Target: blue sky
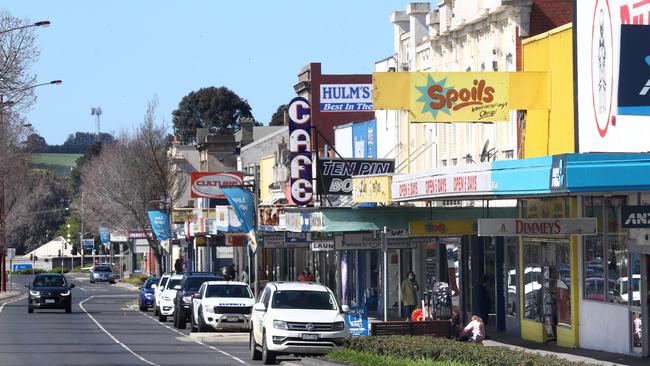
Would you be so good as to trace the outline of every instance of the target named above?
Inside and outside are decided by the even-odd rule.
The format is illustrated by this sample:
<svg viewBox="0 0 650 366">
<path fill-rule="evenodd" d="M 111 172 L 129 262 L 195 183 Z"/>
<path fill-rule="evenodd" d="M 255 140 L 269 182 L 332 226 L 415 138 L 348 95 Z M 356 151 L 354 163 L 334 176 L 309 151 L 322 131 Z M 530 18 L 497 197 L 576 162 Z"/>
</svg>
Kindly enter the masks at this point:
<svg viewBox="0 0 650 366">
<path fill-rule="evenodd" d="M 375 62 L 392 54 L 393 28 L 389 18 L 392 11 L 404 11 L 408 1 L 365 0 L 361 1 L 201 1 L 197 0 L 177 1 L 47 1 L 5 0 L 0 7 L 17 17 L 31 21 L 48 20 L 53 23 L 50 27 L 36 30 L 41 56 L 33 70 L 42 82 L 62 78 L 63 85 L 42 87 L 37 90 L 38 102 L 26 115 L 37 131 L 51 144 L 61 144 L 71 132 L 95 130 L 94 118 L 90 113 L 91 106 L 101 106 L 103 113 L 101 123 L 102 132 L 116 133 L 130 129 L 142 121 L 148 101 L 157 95 L 159 102 L 158 119 L 171 125 L 171 114 L 182 97 L 191 91 L 208 86 L 227 86 L 249 101 L 258 122 L 268 123 L 277 106 L 288 101 L 294 96 L 293 89 L 299 69 L 309 62 L 322 62 L 324 73 L 371 73 Z"/>
</svg>

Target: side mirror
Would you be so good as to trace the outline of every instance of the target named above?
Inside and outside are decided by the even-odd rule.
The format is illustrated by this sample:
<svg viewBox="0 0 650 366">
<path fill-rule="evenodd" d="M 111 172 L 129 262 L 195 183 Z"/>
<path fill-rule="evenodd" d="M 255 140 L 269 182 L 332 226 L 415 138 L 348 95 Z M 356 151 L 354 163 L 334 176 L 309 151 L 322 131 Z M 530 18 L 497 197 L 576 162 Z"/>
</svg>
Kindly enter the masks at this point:
<svg viewBox="0 0 650 366">
<path fill-rule="evenodd" d="M 70 288 L 74 288 L 75 286 L 75 284 L 70 284 Z"/>
<path fill-rule="evenodd" d="M 143 287 L 138 287 L 138 290 L 141 291 L 143 290 Z"/>
<path fill-rule="evenodd" d="M 176 285 L 175 287 L 174 285 L 174 290 L 181 290 L 182 289 L 181 285 Z"/>
<path fill-rule="evenodd" d="M 262 312 L 266 311 L 266 309 L 265 304 L 260 302 L 260 303 L 255 304 L 253 308 L 255 311 L 259 311 Z"/>
<path fill-rule="evenodd" d="M 156 289 L 157 288 L 157 284 L 152 284 L 151 287 L 152 289 Z"/>
<path fill-rule="evenodd" d="M 202 297 L 201 293 L 197 293 L 193 295 L 193 298 L 196 299 L 202 299 Z"/>
<path fill-rule="evenodd" d="M 26 284 L 24 285 L 26 288 L 30 288 L 30 284 Z"/>
<path fill-rule="evenodd" d="M 348 313 L 350 311 L 350 307 L 347 305 L 342 305 L 341 308 L 341 312 L 344 313 Z"/>
</svg>

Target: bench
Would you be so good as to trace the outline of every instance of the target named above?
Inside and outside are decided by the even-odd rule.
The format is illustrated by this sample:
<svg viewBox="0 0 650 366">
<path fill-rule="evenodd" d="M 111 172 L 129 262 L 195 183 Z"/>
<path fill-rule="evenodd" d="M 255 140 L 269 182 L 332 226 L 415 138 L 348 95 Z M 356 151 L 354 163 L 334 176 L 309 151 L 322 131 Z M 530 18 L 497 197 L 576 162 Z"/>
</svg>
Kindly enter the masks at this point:
<svg viewBox="0 0 650 366">
<path fill-rule="evenodd" d="M 371 323 L 371 335 L 374 336 L 401 335 L 407 335 L 416 336 L 423 335 L 448 338 L 452 338 L 456 332 L 450 328 L 450 320 L 433 320 L 431 321 L 398 321 L 376 322 Z"/>
</svg>

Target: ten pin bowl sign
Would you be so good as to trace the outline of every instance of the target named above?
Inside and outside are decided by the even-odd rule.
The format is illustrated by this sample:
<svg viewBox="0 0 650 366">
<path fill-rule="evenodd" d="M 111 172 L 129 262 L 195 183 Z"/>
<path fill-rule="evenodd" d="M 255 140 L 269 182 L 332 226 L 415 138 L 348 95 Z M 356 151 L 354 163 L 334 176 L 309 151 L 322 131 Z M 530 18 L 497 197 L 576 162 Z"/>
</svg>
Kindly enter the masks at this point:
<svg viewBox="0 0 650 366">
<path fill-rule="evenodd" d="M 191 179 L 191 198 L 225 198 L 225 197 L 220 187 L 234 187 L 243 185 L 243 177 L 242 173 L 236 172 L 230 172 L 226 173 L 220 172 L 192 172 Z"/>
<path fill-rule="evenodd" d="M 478 236 L 544 236 L 585 235 L 597 235 L 597 218 L 544 218 L 542 219 L 478 219 Z"/>
<path fill-rule="evenodd" d="M 290 168 L 291 184 L 291 195 L 292 201 L 298 205 L 307 205 L 311 202 L 313 194 L 312 180 L 311 137 L 310 105 L 306 99 L 301 97 L 297 97 L 292 99 L 288 107 L 290 140 L 289 141 L 289 150 L 291 154 Z"/>
</svg>

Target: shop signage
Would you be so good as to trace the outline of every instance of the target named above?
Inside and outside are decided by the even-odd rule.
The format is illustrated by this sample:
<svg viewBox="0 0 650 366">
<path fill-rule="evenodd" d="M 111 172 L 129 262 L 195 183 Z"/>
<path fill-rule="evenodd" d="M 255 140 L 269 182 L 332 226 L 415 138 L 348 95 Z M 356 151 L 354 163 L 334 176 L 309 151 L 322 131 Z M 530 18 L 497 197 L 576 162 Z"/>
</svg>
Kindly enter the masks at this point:
<svg viewBox="0 0 650 366">
<path fill-rule="evenodd" d="M 421 220 L 409 222 L 409 230 L 411 236 L 424 236 L 428 237 L 435 236 L 471 235 L 476 234 L 476 221 L 469 219 L 464 219 L 460 220 Z"/>
<path fill-rule="evenodd" d="M 325 230 L 324 216 L 322 212 L 312 212 L 310 215 L 310 230 L 313 231 L 321 231 Z"/>
<path fill-rule="evenodd" d="M 230 172 L 226 173 L 222 172 L 192 172 L 191 179 L 191 198 L 225 198 L 225 197 L 220 187 L 234 187 L 243 185 L 243 177 L 242 173 L 236 172 Z"/>
<path fill-rule="evenodd" d="M 149 230 L 147 233 L 141 232 L 128 232 L 128 238 L 131 239 L 145 239 L 148 237 L 147 236 L 152 239 L 153 239 L 152 233 Z"/>
<path fill-rule="evenodd" d="M 239 247 L 243 247 L 246 240 L 246 236 L 242 235 L 226 235 L 225 238 L 225 244 L 228 246 Z"/>
<path fill-rule="evenodd" d="M 345 315 L 345 320 L 348 326 L 350 336 L 354 337 L 363 336 L 368 336 L 369 334 L 368 312 L 366 307 L 351 307 L 349 311 Z"/>
<path fill-rule="evenodd" d="M 233 258 L 234 254 L 234 250 L 233 247 L 227 246 L 219 246 L 221 247 L 216 247 L 216 257 L 219 258 Z"/>
<path fill-rule="evenodd" d="M 347 233 L 342 236 L 335 237 L 335 250 L 366 250 L 381 249 L 381 234 L 365 233 Z M 416 244 L 411 242 L 409 238 L 395 238 L 391 239 L 387 239 L 387 249 L 401 249 L 414 248 Z"/>
<path fill-rule="evenodd" d="M 372 84 L 320 84 L 320 112 L 367 112 L 373 110 L 372 103 Z"/>
<path fill-rule="evenodd" d="M 216 217 L 215 222 L 215 227 L 216 231 L 227 232 L 243 232 L 244 228 L 240 220 L 234 210 L 231 206 L 215 206 Z"/>
<path fill-rule="evenodd" d="M 549 219 L 478 219 L 478 236 L 540 236 L 544 237 L 551 236 L 578 235 L 597 235 L 597 218 L 551 218 Z"/>
<path fill-rule="evenodd" d="M 623 206 L 621 210 L 622 221 L 621 228 L 650 228 L 650 205 L 641 205 L 637 206 Z"/>
<path fill-rule="evenodd" d="M 335 245 L 334 240 L 326 240 L 324 241 L 313 241 L 311 244 L 311 250 L 314 251 L 331 251 L 335 250 Z"/>
<path fill-rule="evenodd" d="M 304 212 L 288 212 L 285 214 L 286 220 L 286 230 L 293 232 L 305 232 L 310 231 L 310 217 L 311 217 L 310 213 Z"/>
<path fill-rule="evenodd" d="M 289 124 L 289 151 L 291 155 L 290 164 L 291 190 L 291 197 L 293 202 L 298 205 L 307 205 L 311 203 L 313 194 L 312 179 L 311 126 L 310 105 L 306 98 L 299 97 L 292 99 L 288 106 Z"/>
<path fill-rule="evenodd" d="M 412 249 L 417 247 L 417 243 L 411 240 L 411 239 L 407 237 L 405 238 L 391 238 L 387 239 L 387 248 L 390 249 Z"/>
<path fill-rule="evenodd" d="M 280 206 L 259 206 L 259 225 L 268 226 L 280 226 L 280 217 L 284 212 L 284 207 Z"/>
<path fill-rule="evenodd" d="M 492 186 L 491 163 L 482 163 L 459 167 L 432 170 L 428 172 L 407 174 L 394 176 L 392 182 L 391 187 L 392 199 L 396 201 L 403 200 L 423 199 L 450 196 L 487 194 L 492 192 Z"/>
<path fill-rule="evenodd" d="M 551 191 L 566 191 L 567 182 L 566 181 L 567 155 L 552 155 L 552 163 L 549 183 L 549 187 Z"/>
<path fill-rule="evenodd" d="M 386 203 L 391 201 L 391 190 L 392 176 L 376 176 L 362 177 L 356 176 L 352 178 L 352 191 L 353 201 L 359 203 L 367 202 L 382 203 Z"/>
<path fill-rule="evenodd" d="M 387 229 L 386 233 L 386 237 L 390 239 L 397 238 L 401 238 L 399 239 L 411 237 L 408 229 Z"/>
<path fill-rule="evenodd" d="M 574 86 L 578 98 L 575 102 L 577 110 L 578 152 L 647 152 L 647 137 L 650 133 L 650 126 L 647 115 L 650 114 L 649 95 L 643 92 L 648 82 L 650 68 L 646 61 L 648 46 L 647 38 L 638 38 L 632 34 L 626 34 L 627 24 L 650 25 L 650 2 L 637 0 L 581 0 L 574 3 L 576 18 L 573 24 L 576 39 L 582 40 L 576 44 L 575 70 L 577 81 Z M 647 27 L 636 27 L 640 33 L 647 32 Z"/>
<path fill-rule="evenodd" d="M 319 176 L 325 188 L 326 194 L 341 195 L 352 195 L 353 189 L 352 176 L 378 175 L 380 174 L 384 175 L 394 172 L 394 160 L 384 159 L 351 159 L 327 158 L 325 159 L 319 159 L 317 165 Z"/>
<path fill-rule="evenodd" d="M 310 242 L 311 241 L 311 237 L 310 233 L 306 232 L 291 232 L 287 231 L 286 233 L 285 231 L 285 243 L 289 245 L 290 244 L 306 244 Z"/>
</svg>

